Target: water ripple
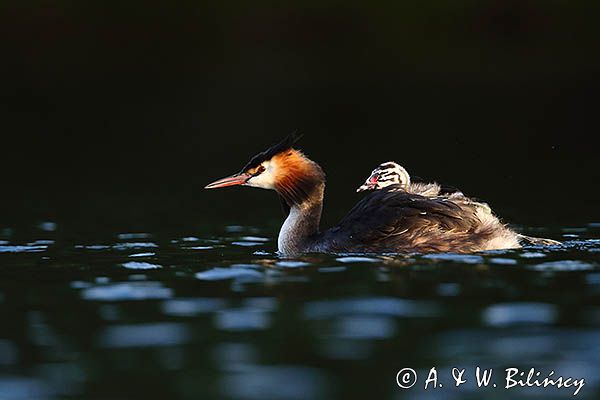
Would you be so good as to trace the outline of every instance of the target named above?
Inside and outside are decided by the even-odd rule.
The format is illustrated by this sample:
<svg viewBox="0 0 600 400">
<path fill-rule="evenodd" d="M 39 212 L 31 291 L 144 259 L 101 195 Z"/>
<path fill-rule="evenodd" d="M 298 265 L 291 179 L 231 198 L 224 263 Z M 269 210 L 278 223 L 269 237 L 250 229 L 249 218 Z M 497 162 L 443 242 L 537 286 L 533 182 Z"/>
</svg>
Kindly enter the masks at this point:
<svg viewBox="0 0 600 400">
<path fill-rule="evenodd" d="M 303 400 L 308 399 L 317 400 L 330 398 L 327 389 L 327 380 L 320 370 L 310 367 L 286 365 L 268 366 L 254 365 L 237 373 L 225 376 L 219 383 L 222 392 L 225 396 L 242 400 L 262 400 L 266 399 L 281 400 Z"/>
<path fill-rule="evenodd" d="M 148 282 L 126 282 L 102 285 L 83 289 L 81 293 L 82 298 L 87 300 L 106 301 L 149 300 L 147 299 L 165 299 L 173 296 L 173 292 L 170 288 L 166 288 L 159 282 L 146 281 Z"/>
<path fill-rule="evenodd" d="M 184 344 L 190 340 L 191 335 L 187 327 L 181 324 L 173 323 L 147 323 L 145 324 L 123 325 L 117 325 L 106 328 L 101 332 L 98 338 L 98 342 L 99 346 L 109 348 L 147 347 L 170 346 Z"/>
<path fill-rule="evenodd" d="M 224 268 L 218 267 L 209 270 L 196 273 L 195 276 L 197 279 L 210 281 L 215 280 L 225 280 L 232 279 L 246 281 L 251 282 L 255 281 L 262 280 L 263 276 L 261 272 L 255 270 L 243 268 Z"/>
<path fill-rule="evenodd" d="M 235 241 L 231 243 L 233 245 L 245 247 L 249 247 L 260 246 L 264 244 L 263 242 L 242 241 L 241 241 Z"/>
<path fill-rule="evenodd" d="M 442 253 L 438 254 L 426 254 L 421 257 L 425 259 L 448 261 L 452 261 L 461 263 L 472 264 L 479 264 L 484 262 L 484 258 L 480 256 L 474 255 L 461 254 L 447 253 Z"/>
<path fill-rule="evenodd" d="M 297 268 L 306 267 L 311 265 L 311 263 L 301 261 L 283 260 L 285 261 L 280 261 L 275 264 L 279 267 L 286 268 Z"/>
<path fill-rule="evenodd" d="M 0 244 L 0 253 L 28 253 L 41 252 L 47 249 L 48 246 L 44 245 L 9 245 L 5 246 Z"/>
<path fill-rule="evenodd" d="M 118 239 L 124 240 L 137 239 L 143 239 L 150 238 L 152 235 L 148 233 L 122 233 L 117 235 Z"/>
<path fill-rule="evenodd" d="M 231 331 L 263 330 L 268 328 L 270 324 L 270 320 L 269 316 L 266 312 L 254 309 L 246 308 L 241 308 L 239 309 L 230 309 L 217 312 L 215 320 L 215 324 L 219 329 Z"/>
<path fill-rule="evenodd" d="M 129 257 L 151 257 L 156 255 L 157 254 L 152 252 L 149 252 L 145 253 L 140 253 L 130 254 Z"/>
<path fill-rule="evenodd" d="M 31 378 L 6 375 L 0 375 L 1 400 L 33 400 L 48 399 L 53 397 L 53 392 L 47 384 L 41 380 Z"/>
<path fill-rule="evenodd" d="M 122 264 L 121 264 L 124 268 L 131 269 L 143 270 L 156 269 L 161 269 L 162 267 L 161 265 L 149 263 L 147 262 L 127 262 Z"/>
<path fill-rule="evenodd" d="M 124 243 L 120 243 L 113 245 L 113 249 L 118 250 L 138 249 L 139 248 L 157 248 L 158 246 L 157 244 L 150 242 L 126 242 Z"/>
<path fill-rule="evenodd" d="M 38 227 L 40 229 L 47 232 L 51 232 L 56 231 L 57 227 L 58 227 L 56 223 L 55 222 L 47 221 L 46 221 L 39 224 Z"/>
<path fill-rule="evenodd" d="M 413 300 L 385 297 L 371 297 L 369 298 L 355 298 L 332 300 L 313 301 L 305 304 L 304 309 L 304 314 L 306 319 L 325 319 L 342 315 L 363 314 L 396 316 L 401 317 L 430 317 L 438 314 L 438 307 L 432 304 Z"/>
<path fill-rule="evenodd" d="M 396 325 L 393 319 L 383 316 L 372 316 L 363 315 L 359 316 L 350 316 L 344 317 L 338 320 L 336 326 L 336 337 L 347 339 L 358 339 L 362 340 L 385 339 L 392 337 L 396 332 Z"/>
<path fill-rule="evenodd" d="M 557 314 L 557 307 L 551 304 L 541 303 L 508 303 L 504 304 L 495 304 L 484 310 L 483 317 L 484 322 L 490 326 L 503 327 L 518 324 L 551 324 L 556 320 Z"/>
<path fill-rule="evenodd" d="M 534 265 L 527 267 L 539 271 L 584 271 L 596 269 L 594 265 L 589 263 L 577 260 L 561 260 L 559 261 L 552 261 Z"/>
<path fill-rule="evenodd" d="M 190 250 L 210 250 L 215 248 L 215 246 L 191 246 L 189 247 L 184 247 L 185 249 Z"/>
<path fill-rule="evenodd" d="M 227 306 L 227 302 L 225 299 L 215 298 L 191 298 L 189 299 L 181 298 L 169 300 L 162 303 L 161 308 L 163 313 L 167 315 L 185 317 L 195 316 L 199 314 L 212 313 L 223 309 Z"/>
<path fill-rule="evenodd" d="M 335 260 L 342 263 L 376 263 L 381 262 L 381 259 L 370 257 L 348 256 L 344 257 L 340 257 Z"/>
<path fill-rule="evenodd" d="M 254 242 L 267 242 L 271 239 L 268 238 L 256 236 L 245 236 L 241 238 L 243 241 Z"/>
</svg>

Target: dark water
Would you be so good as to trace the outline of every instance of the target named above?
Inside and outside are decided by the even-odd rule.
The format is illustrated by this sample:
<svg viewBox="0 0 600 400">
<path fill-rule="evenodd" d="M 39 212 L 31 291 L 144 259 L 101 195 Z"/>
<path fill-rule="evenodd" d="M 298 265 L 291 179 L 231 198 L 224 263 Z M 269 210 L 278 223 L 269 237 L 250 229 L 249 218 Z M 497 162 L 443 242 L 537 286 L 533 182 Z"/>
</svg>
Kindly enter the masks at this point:
<svg viewBox="0 0 600 400">
<path fill-rule="evenodd" d="M 59 223 L 47 222 L 31 227 L 4 227 L 0 232 L 0 396 L 1 400 L 72 398 L 100 399 L 161 398 L 303 399 L 492 398 L 571 398 L 575 388 L 503 388 L 505 368 L 536 369 L 544 379 L 554 369 L 555 375 L 586 380 L 576 398 L 599 398 L 600 384 L 600 223 L 551 230 L 529 230 L 530 233 L 564 240 L 564 246 L 529 248 L 472 255 L 382 256 L 378 257 L 316 255 L 290 260 L 276 257 L 276 229 L 245 226 L 219 226 L 211 233 L 194 236 L 168 231 L 107 233 L 83 236 L 69 235 Z M 477 388 L 473 377 L 477 366 L 494 369 L 497 388 Z M 396 384 L 396 373 L 407 366 L 418 372 L 419 380 L 413 388 L 403 390 Z M 444 387 L 424 390 L 425 377 L 434 366 Z M 465 368 L 466 384 L 454 389 L 451 368 Z"/>
</svg>

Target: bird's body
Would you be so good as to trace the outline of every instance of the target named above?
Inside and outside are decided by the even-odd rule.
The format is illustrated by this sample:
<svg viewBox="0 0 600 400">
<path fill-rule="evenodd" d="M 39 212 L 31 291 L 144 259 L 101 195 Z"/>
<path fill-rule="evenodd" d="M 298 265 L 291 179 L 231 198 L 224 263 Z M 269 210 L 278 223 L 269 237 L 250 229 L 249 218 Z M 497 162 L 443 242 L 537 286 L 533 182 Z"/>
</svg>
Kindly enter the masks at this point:
<svg viewBox="0 0 600 400">
<path fill-rule="evenodd" d="M 557 245 L 561 243 L 550 239 L 539 238 L 518 234 L 504 225 L 492 211 L 488 204 L 464 195 L 461 191 L 453 187 L 442 186 L 435 182 L 431 183 L 420 181 L 414 182 L 405 168 L 392 161 L 380 164 L 371 174 L 364 183 L 356 191 L 384 191 L 403 192 L 407 194 L 415 194 L 459 207 L 462 211 L 458 212 L 458 216 L 462 217 L 475 216 L 475 231 L 461 240 L 465 243 L 470 240 L 475 242 L 474 247 L 484 245 L 490 249 L 519 247 L 524 244 L 547 245 Z M 427 235 L 431 237 L 432 233 Z"/>
<path fill-rule="evenodd" d="M 325 231 L 319 229 L 325 189 L 325 175 L 320 166 L 292 147 L 298 137 L 292 136 L 254 157 L 241 172 L 207 185 L 208 189 L 236 185 L 251 186 L 275 190 L 281 198 L 287 215 L 278 236 L 278 249 L 283 256 L 292 256 L 308 252 L 345 253 L 468 252 L 519 247 L 517 234 L 502 224 L 490 213 L 468 201 L 459 201 L 459 195 L 455 193 L 456 201 L 450 195 L 444 196 L 426 195 L 430 189 L 439 193 L 441 189 L 429 188 L 413 193 L 393 185 L 370 193 L 360 201 L 337 226 Z"/>
<path fill-rule="evenodd" d="M 454 252 L 463 253 L 494 249 L 519 247 L 516 234 L 488 214 L 466 202 L 455 202 L 445 198 L 431 198 L 398 190 L 393 186 L 372 193 L 359 202 L 337 226 L 323 233 L 321 241 L 324 245 L 320 246 L 317 250 L 340 252 L 354 251 L 374 253 L 389 252 L 417 252 L 421 253 L 442 252 Z"/>
</svg>

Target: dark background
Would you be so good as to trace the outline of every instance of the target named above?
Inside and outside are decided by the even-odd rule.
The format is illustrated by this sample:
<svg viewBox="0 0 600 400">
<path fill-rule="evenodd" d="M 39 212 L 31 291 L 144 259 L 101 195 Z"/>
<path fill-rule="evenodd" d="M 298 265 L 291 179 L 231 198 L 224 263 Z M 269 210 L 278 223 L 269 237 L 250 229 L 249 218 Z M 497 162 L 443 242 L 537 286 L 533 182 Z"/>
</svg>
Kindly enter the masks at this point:
<svg viewBox="0 0 600 400">
<path fill-rule="evenodd" d="M 394 160 L 406 166 L 412 174 L 460 187 L 467 193 L 486 200 L 506 221 L 527 225 L 573 225 L 598 220 L 598 114 L 595 102 L 600 84 L 599 28 L 596 1 L 533 1 L 529 0 L 373 2 L 319 0 L 297 4 L 274 2 L 125 1 L 112 3 L 71 1 L 3 1 L 0 6 L 2 173 L 0 226 L 49 220 L 91 231 L 102 224 L 120 231 L 192 224 L 279 221 L 279 206 L 274 196 L 257 190 L 239 189 L 205 192 L 201 188 L 210 181 L 238 170 L 251 156 L 295 129 L 305 134 L 301 147 L 327 171 L 329 181 L 325 224 L 333 223 L 360 197 L 353 192 L 379 162 Z"/>
</svg>

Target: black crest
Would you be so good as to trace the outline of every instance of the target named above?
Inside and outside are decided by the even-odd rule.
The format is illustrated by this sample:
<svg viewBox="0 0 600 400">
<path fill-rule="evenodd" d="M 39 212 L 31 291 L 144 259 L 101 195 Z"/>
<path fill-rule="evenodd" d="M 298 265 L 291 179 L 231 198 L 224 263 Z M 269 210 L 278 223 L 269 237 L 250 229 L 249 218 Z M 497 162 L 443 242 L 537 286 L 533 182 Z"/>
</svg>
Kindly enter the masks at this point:
<svg viewBox="0 0 600 400">
<path fill-rule="evenodd" d="M 276 155 L 292 148 L 295 143 L 304 135 L 299 134 L 295 131 L 279 142 L 273 145 L 265 151 L 260 153 L 256 155 L 246 164 L 242 170 L 242 172 L 246 171 L 249 169 L 254 168 L 261 164 L 262 162 L 270 159 Z"/>
</svg>

